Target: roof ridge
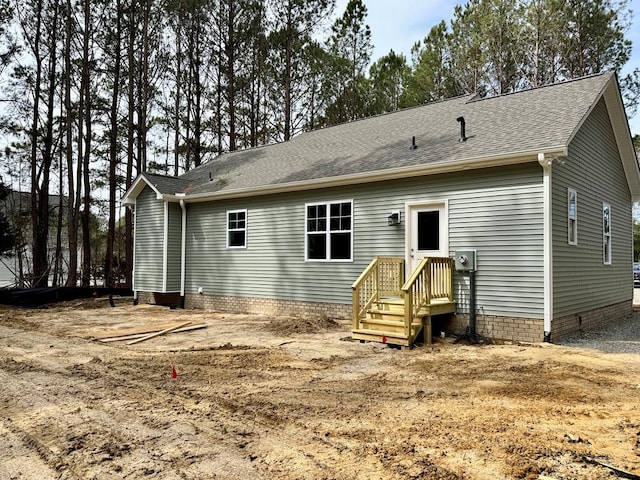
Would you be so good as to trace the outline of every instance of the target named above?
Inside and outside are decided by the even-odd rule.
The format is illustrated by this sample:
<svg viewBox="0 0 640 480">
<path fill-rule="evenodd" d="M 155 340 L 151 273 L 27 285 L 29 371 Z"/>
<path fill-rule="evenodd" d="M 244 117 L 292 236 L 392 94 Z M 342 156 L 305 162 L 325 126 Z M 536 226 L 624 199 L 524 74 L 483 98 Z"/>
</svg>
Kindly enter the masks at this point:
<svg viewBox="0 0 640 480">
<path fill-rule="evenodd" d="M 400 108 L 395 110 L 361 117 L 359 118 L 321 127 L 315 129 L 303 131 L 301 135 L 305 133 L 311 133 L 325 130 L 350 124 L 368 120 L 380 117 L 388 116 L 405 112 L 428 106 L 444 103 L 451 101 L 458 100 L 465 97 L 477 95 L 474 93 L 464 93 L 456 96 L 443 98 L 407 107 Z"/>
<path fill-rule="evenodd" d="M 595 73 L 579 77 L 567 79 L 553 83 L 549 83 L 535 87 L 531 87 L 521 90 L 484 97 L 479 97 L 478 94 L 465 103 L 472 103 L 515 95 L 527 92 L 536 91 L 551 87 L 555 87 L 580 81 L 601 76 L 615 74 L 611 71 L 602 71 L 604 72 Z"/>
<path fill-rule="evenodd" d="M 362 117 L 352 120 L 325 126 L 309 130 L 304 130 L 290 138 L 288 141 L 279 141 L 271 143 L 258 145 L 246 148 L 229 151 L 225 151 L 208 160 L 200 165 L 182 174 L 175 178 L 181 178 L 188 173 L 194 172 L 203 168 L 221 157 L 242 152 L 250 151 L 262 148 L 285 144 L 307 135 L 328 130 L 333 128 L 368 120 L 375 118 L 382 117 L 409 111 L 424 107 L 461 99 L 465 97 L 476 95 L 472 93 L 466 93 L 455 96 L 439 99 L 430 102 L 426 102 L 421 104 L 402 108 L 395 110 Z"/>
</svg>

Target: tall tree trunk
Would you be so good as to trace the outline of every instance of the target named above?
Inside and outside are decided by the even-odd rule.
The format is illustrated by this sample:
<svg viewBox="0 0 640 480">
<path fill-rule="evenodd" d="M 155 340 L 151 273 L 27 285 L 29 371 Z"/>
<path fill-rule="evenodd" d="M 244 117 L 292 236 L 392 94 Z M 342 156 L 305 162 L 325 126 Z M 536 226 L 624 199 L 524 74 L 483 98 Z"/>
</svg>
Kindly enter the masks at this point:
<svg viewBox="0 0 640 480">
<path fill-rule="evenodd" d="M 194 141 L 193 150 L 194 166 L 197 167 L 201 165 L 201 139 L 202 133 L 201 129 L 202 121 L 202 103 L 203 91 L 201 77 L 201 53 L 200 48 L 201 38 L 200 25 L 195 29 L 197 30 L 196 39 L 196 50 L 194 60 L 194 74 L 193 78 L 195 90 L 194 109 L 194 120 L 193 131 Z"/>
<path fill-rule="evenodd" d="M 36 29 L 33 50 L 36 66 L 34 92 L 33 117 L 31 135 L 31 200 L 32 234 L 32 258 L 33 276 L 31 282 L 32 287 L 46 286 L 47 281 L 45 277 L 47 268 L 46 230 L 43 235 L 40 212 L 42 205 L 40 201 L 38 153 L 38 135 L 42 69 L 42 59 L 40 49 L 42 22 L 42 1 L 38 0 L 36 4 Z"/>
<path fill-rule="evenodd" d="M 288 12 L 286 28 L 284 78 L 283 80 L 284 84 L 284 140 L 288 141 L 291 137 L 292 109 L 292 97 L 291 93 L 292 85 L 292 65 L 293 31 L 294 27 L 293 23 L 292 4 L 292 0 L 289 0 L 288 5 Z"/>
<path fill-rule="evenodd" d="M 40 218 L 40 227 L 42 234 L 42 241 L 45 247 L 43 252 L 46 265 L 45 281 L 48 283 L 48 277 L 50 269 L 49 265 L 47 252 L 51 211 L 50 210 L 49 193 L 51 168 L 53 163 L 53 137 L 54 107 L 56 79 L 57 53 L 56 52 L 57 42 L 58 20 L 59 6 L 57 0 L 53 5 L 54 10 L 53 15 L 49 48 L 48 82 L 47 89 L 47 110 L 45 135 L 42 147 L 42 154 L 43 158 L 42 167 L 42 183 L 40 189 L 40 208 L 39 212 Z"/>
<path fill-rule="evenodd" d="M 83 53 L 81 86 L 84 103 L 85 140 L 84 153 L 82 160 L 82 172 L 84 195 L 82 217 L 82 249 L 83 253 L 82 276 L 82 286 L 87 288 L 90 284 L 91 262 L 90 219 L 91 194 L 89 169 L 91 148 L 92 125 L 91 118 L 91 103 L 89 69 L 89 61 L 90 53 L 89 44 L 91 24 L 90 20 L 91 4 L 91 0 L 84 0 L 84 16 Z"/>
<path fill-rule="evenodd" d="M 59 286 L 63 284 L 62 278 L 63 276 L 63 265 L 64 261 L 62 251 L 62 243 L 63 213 L 65 208 L 64 195 L 64 165 L 62 148 L 59 150 L 58 161 L 59 174 L 58 203 L 58 212 L 56 230 L 55 259 L 53 277 L 53 286 Z M 64 118 L 64 104 L 62 100 L 60 103 L 60 118 Z M 64 97 L 64 92 L 61 90 L 61 96 Z"/>
<path fill-rule="evenodd" d="M 66 286 L 74 288 L 77 284 L 78 218 L 76 210 L 74 170 L 72 145 L 73 139 L 73 128 L 71 100 L 71 42 L 73 18 L 73 12 L 71 4 L 71 0 L 66 0 L 66 7 L 65 46 L 64 48 L 65 68 L 63 84 L 64 82 L 65 130 L 65 152 L 67 168 L 68 195 L 67 202 L 67 231 L 69 251 L 69 267 Z"/>
<path fill-rule="evenodd" d="M 217 154 L 220 155 L 223 151 L 223 129 L 222 98 L 223 94 L 222 75 L 223 63 L 222 46 L 219 44 L 217 51 L 216 81 L 216 124 L 217 146 Z"/>
<path fill-rule="evenodd" d="M 105 259 L 105 285 L 109 287 L 114 287 L 114 255 L 115 233 L 116 201 L 116 190 L 117 184 L 116 171 L 118 160 L 118 103 L 120 91 L 121 47 L 121 0 L 116 0 L 116 25 L 114 53 L 114 69 L 113 88 L 110 111 L 110 129 L 109 136 L 110 140 L 109 153 L 109 210 L 107 239 Z"/>
<path fill-rule="evenodd" d="M 149 41 L 148 37 L 149 17 L 149 0 L 143 0 L 141 6 L 142 10 L 141 15 L 142 24 L 141 39 L 141 43 L 138 55 L 139 59 L 138 65 L 137 100 L 137 161 L 138 173 L 143 172 L 147 170 L 146 146 L 146 125 L 147 121 L 146 116 L 147 110 L 149 82 L 148 74 L 149 58 Z"/>
<path fill-rule="evenodd" d="M 229 126 L 229 150 L 233 151 L 237 149 L 236 138 L 236 120 L 235 97 L 235 52 L 236 48 L 235 41 L 234 22 L 236 15 L 235 4 L 235 0 L 231 0 L 228 4 L 227 29 L 227 74 L 228 76 L 227 87 Z"/>
<path fill-rule="evenodd" d="M 193 60 L 194 40 L 193 15 L 191 15 L 189 26 L 187 50 L 188 54 L 188 64 L 186 84 L 187 84 L 187 88 L 185 101 L 186 105 L 186 117 L 184 122 L 185 136 L 185 170 L 187 171 L 191 169 L 191 148 L 192 144 L 191 133 L 191 118 L 193 94 Z"/>
<path fill-rule="evenodd" d="M 127 126 L 126 173 L 125 184 L 127 191 L 132 184 L 133 180 L 134 145 L 135 137 L 135 124 L 134 120 L 135 110 L 135 99 L 134 95 L 135 77 L 135 64 L 134 60 L 135 46 L 136 17 L 135 12 L 135 1 L 132 0 L 129 6 L 129 14 L 128 21 L 129 35 L 127 49 L 127 66 L 128 70 L 127 85 L 127 100 L 128 104 L 127 119 Z M 125 250 L 126 272 L 126 283 L 127 287 L 133 287 L 133 250 L 134 246 L 133 215 L 131 210 L 127 209 L 125 213 Z"/>
<path fill-rule="evenodd" d="M 176 21 L 176 28 L 175 32 L 176 40 L 176 86 L 175 101 L 174 136 L 174 176 L 179 176 L 179 162 L 180 140 L 181 91 L 182 78 L 182 14 L 177 14 L 179 15 Z"/>
</svg>

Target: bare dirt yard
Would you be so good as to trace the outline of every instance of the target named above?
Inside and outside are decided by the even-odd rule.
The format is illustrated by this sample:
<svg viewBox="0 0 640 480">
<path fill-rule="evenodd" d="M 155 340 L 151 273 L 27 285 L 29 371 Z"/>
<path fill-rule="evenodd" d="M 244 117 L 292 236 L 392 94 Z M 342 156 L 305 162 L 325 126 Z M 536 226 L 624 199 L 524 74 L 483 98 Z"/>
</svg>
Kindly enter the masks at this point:
<svg viewBox="0 0 640 480">
<path fill-rule="evenodd" d="M 0 306 L 0 479 L 557 479 L 595 479 L 636 478 L 640 473 L 640 356 L 545 344 L 463 345 L 445 341 L 404 352 L 381 344 L 351 342 L 348 323 L 235 315 L 122 304 L 111 309 L 105 301 L 80 301 L 32 311 Z M 130 346 L 123 341 L 104 343 L 95 338 L 129 332 L 135 327 L 176 324 L 187 321 L 207 324 L 206 329 L 164 335 Z"/>
</svg>

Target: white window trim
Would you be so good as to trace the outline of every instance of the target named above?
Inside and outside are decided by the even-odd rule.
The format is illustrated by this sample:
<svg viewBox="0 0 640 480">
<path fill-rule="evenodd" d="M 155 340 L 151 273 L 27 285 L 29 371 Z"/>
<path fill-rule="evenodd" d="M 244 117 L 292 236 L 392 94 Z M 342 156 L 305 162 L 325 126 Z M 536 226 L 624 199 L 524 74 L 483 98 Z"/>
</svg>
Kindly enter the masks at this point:
<svg viewBox="0 0 640 480">
<path fill-rule="evenodd" d="M 354 203 L 353 199 L 347 199 L 343 200 L 334 200 L 315 202 L 305 203 L 304 210 L 304 250 L 305 262 L 318 263 L 353 263 L 354 253 L 353 247 L 354 237 Z M 327 206 L 327 228 L 325 232 L 326 238 L 326 248 L 327 256 L 330 256 L 331 248 L 331 240 L 330 235 L 332 231 L 330 229 L 330 205 L 335 204 L 340 204 L 343 203 L 350 203 L 351 207 L 351 229 L 348 231 L 350 233 L 350 259 L 333 259 L 329 258 L 321 259 L 312 259 L 308 258 L 308 237 L 309 233 L 307 229 L 308 227 L 308 207 L 312 206 L 323 205 Z M 346 230 L 335 231 L 337 232 L 344 233 L 348 232 Z"/>
<path fill-rule="evenodd" d="M 612 263 L 612 211 L 610 203 L 602 202 L 602 227 L 603 249 L 603 265 L 611 265 Z M 604 226 L 604 214 L 605 208 L 608 209 L 609 217 L 609 229 L 608 233 L 605 233 Z M 608 249 L 605 250 L 605 245 L 608 241 Z M 608 252 L 608 257 L 607 259 L 606 252 Z"/>
<path fill-rule="evenodd" d="M 578 215 L 577 213 L 578 207 L 577 190 L 568 187 L 567 192 L 567 219 L 568 225 L 567 238 L 568 244 L 573 246 L 578 245 Z M 571 215 L 571 210 L 570 208 L 571 204 L 570 200 L 573 193 L 575 200 L 575 209 L 573 217 Z M 572 228 L 573 228 L 573 241 L 571 240 L 572 232 Z M 573 227 L 572 227 L 572 220 L 574 220 Z"/>
<path fill-rule="evenodd" d="M 233 210 L 227 210 L 225 215 L 226 227 L 226 249 L 247 249 L 248 241 L 248 216 L 247 209 L 237 209 Z M 229 215 L 232 213 L 244 213 L 245 221 L 245 229 L 229 229 Z M 245 235 L 244 242 L 244 246 L 233 246 L 229 245 L 229 233 L 233 231 L 244 231 Z"/>
</svg>

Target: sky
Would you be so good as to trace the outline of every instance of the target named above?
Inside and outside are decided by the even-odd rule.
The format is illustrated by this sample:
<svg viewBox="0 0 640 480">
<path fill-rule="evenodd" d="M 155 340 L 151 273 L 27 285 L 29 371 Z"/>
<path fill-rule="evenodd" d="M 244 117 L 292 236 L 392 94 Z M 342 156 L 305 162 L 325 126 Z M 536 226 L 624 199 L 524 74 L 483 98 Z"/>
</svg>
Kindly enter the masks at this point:
<svg viewBox="0 0 640 480">
<path fill-rule="evenodd" d="M 415 42 L 424 38 L 432 27 L 442 20 L 449 22 L 453 17 L 455 5 L 467 2 L 452 0 L 364 0 L 368 10 L 367 22 L 371 28 L 374 51 L 372 57 L 373 61 L 385 55 L 392 49 L 397 53 L 404 53 L 407 59 L 411 59 L 411 48 Z M 640 68 L 640 0 L 629 0 L 629 7 L 634 13 L 631 26 L 626 35 L 633 45 L 631 58 L 621 73 L 623 76 L 629 73 L 635 68 Z M 640 111 L 630 121 L 630 129 L 632 134 L 640 134 Z M 348 0 L 336 0 L 336 18 L 344 12 Z"/>
</svg>

